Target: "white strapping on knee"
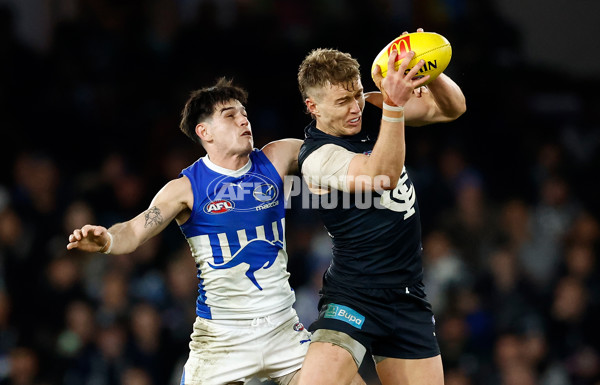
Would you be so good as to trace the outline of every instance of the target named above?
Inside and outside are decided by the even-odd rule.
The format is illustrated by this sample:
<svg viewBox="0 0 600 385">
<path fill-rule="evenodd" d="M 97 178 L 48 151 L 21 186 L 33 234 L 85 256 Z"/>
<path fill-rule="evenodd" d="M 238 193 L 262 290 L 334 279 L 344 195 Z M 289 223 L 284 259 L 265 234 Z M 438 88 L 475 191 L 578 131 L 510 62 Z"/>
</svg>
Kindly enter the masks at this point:
<svg viewBox="0 0 600 385">
<path fill-rule="evenodd" d="M 311 342 L 326 342 L 334 345 L 339 346 L 349 352 L 352 356 L 358 368 L 361 364 L 366 351 L 366 348 L 360 343 L 345 333 L 338 331 L 326 329 L 319 329 L 313 333 L 311 338 Z"/>
<path fill-rule="evenodd" d="M 377 364 L 390 357 L 379 356 L 373 355 L 373 359 L 375 363 L 376 364 Z"/>
</svg>

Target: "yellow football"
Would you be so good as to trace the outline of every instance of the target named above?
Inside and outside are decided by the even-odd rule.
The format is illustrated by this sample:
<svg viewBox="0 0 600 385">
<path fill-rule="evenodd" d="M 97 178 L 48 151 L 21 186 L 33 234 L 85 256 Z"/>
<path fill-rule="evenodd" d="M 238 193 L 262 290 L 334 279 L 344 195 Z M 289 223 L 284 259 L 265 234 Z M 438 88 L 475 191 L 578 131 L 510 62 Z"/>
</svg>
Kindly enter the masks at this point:
<svg viewBox="0 0 600 385">
<path fill-rule="evenodd" d="M 398 69 L 403 59 L 409 51 L 415 52 L 415 56 L 408 65 L 407 72 L 422 59 L 426 62 L 419 72 L 418 78 L 429 74 L 431 76 L 425 84 L 429 83 L 442 73 L 447 67 L 450 62 L 452 54 L 452 50 L 451 45 L 445 37 L 439 34 L 430 32 L 414 32 L 398 36 L 379 52 L 372 65 L 371 73 L 373 74 L 376 65 L 380 65 L 382 77 L 385 77 L 387 73 L 389 56 L 393 49 L 397 50 L 399 54 L 395 62 L 395 69 Z"/>
</svg>

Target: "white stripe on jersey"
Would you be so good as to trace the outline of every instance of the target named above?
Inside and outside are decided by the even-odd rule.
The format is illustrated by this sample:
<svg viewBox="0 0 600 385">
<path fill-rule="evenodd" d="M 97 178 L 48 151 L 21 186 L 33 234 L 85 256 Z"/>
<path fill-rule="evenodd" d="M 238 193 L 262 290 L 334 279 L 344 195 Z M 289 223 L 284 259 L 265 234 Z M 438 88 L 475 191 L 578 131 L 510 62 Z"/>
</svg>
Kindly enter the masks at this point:
<svg viewBox="0 0 600 385">
<path fill-rule="evenodd" d="M 281 239 L 279 237 L 279 233 L 277 225 L 277 222 L 273 222 L 272 225 L 272 229 L 274 236 L 274 241 L 281 241 Z"/>
<path fill-rule="evenodd" d="M 257 239 L 259 239 L 266 240 L 264 228 L 264 226 L 260 225 L 262 226 L 257 226 L 256 229 L 257 235 Z M 276 227 L 276 222 L 274 222 L 275 224 Z"/>
<path fill-rule="evenodd" d="M 240 248 L 243 248 L 248 242 L 245 228 L 241 230 L 238 230 L 237 233 L 240 245 Z"/>
<path fill-rule="evenodd" d="M 221 250 L 221 254 L 224 262 L 228 262 L 230 261 L 232 256 L 231 253 L 228 240 L 227 241 L 227 236 L 225 233 L 221 233 L 217 235 L 219 240 Z"/>
<path fill-rule="evenodd" d="M 282 227 L 282 235 L 283 247 L 286 251 L 287 250 L 285 234 L 285 218 L 283 218 L 281 219 Z"/>
<path fill-rule="evenodd" d="M 211 250 L 210 241 L 209 235 L 203 235 L 196 237 L 197 239 L 197 246 L 192 251 L 194 255 L 197 254 L 202 258 L 205 258 L 206 256 L 201 254 L 208 252 L 207 251 L 207 250 Z M 212 254 L 212 250 L 211 253 L 209 254 Z"/>
</svg>

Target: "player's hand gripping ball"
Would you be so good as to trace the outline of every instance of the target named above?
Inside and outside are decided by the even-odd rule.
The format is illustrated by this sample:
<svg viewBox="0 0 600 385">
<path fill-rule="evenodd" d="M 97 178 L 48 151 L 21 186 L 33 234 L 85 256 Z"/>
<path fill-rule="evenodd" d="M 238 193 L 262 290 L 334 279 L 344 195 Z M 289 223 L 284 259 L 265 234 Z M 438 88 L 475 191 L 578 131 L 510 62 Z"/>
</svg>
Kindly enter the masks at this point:
<svg viewBox="0 0 600 385">
<path fill-rule="evenodd" d="M 450 62 L 452 54 L 452 50 L 451 45 L 445 37 L 439 34 L 430 32 L 415 32 L 400 35 L 386 46 L 376 57 L 372 65 L 371 74 L 375 71 L 376 64 L 380 66 L 382 78 L 386 76 L 388 68 L 388 59 L 390 54 L 394 48 L 398 51 L 398 56 L 395 62 L 395 68 L 397 71 L 403 59 L 409 51 L 415 52 L 415 55 L 408 65 L 406 72 L 407 74 L 421 59 L 426 62 L 419 72 L 417 77 L 421 77 L 427 75 L 431 76 L 423 85 L 430 83 L 445 70 Z"/>
</svg>

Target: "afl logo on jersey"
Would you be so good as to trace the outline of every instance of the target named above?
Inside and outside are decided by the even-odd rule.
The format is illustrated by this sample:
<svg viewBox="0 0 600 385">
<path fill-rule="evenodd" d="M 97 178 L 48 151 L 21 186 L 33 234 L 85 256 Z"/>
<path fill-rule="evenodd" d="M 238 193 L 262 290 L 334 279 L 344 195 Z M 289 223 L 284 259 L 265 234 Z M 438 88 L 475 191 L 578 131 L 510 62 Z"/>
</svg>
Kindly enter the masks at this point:
<svg viewBox="0 0 600 385">
<path fill-rule="evenodd" d="M 206 195 L 214 200 L 203 208 L 205 212 L 211 214 L 220 213 L 229 211 L 242 212 L 253 212 L 273 207 L 279 203 L 279 197 L 280 185 L 273 181 L 268 176 L 250 172 L 241 176 L 235 177 L 224 175 L 211 181 L 206 188 Z M 216 212 L 210 204 L 220 204 L 220 211 Z"/>
<path fill-rule="evenodd" d="M 221 214 L 233 210 L 235 206 L 234 203 L 228 200 L 219 200 L 213 201 L 205 205 L 204 210 L 207 214 Z"/>
</svg>

